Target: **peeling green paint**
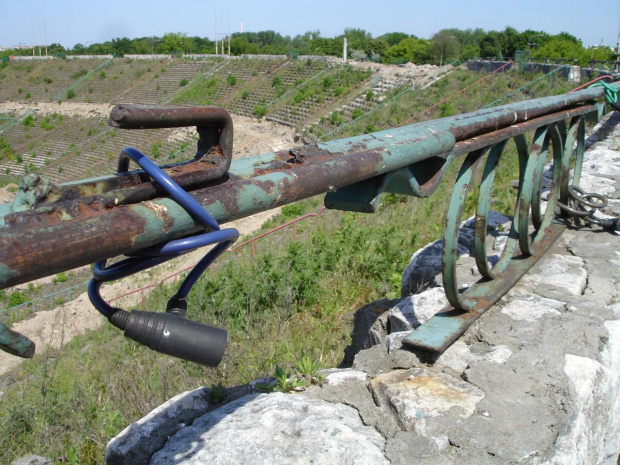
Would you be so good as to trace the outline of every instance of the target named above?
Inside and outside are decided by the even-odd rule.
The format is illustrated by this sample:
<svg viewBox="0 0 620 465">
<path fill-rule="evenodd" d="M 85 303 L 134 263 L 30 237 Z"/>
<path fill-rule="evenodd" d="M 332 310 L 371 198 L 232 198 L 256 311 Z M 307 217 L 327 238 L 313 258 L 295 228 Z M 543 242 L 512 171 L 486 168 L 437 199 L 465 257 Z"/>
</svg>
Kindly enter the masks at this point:
<svg viewBox="0 0 620 465">
<path fill-rule="evenodd" d="M 17 272 L 13 270 L 4 264 L 0 263 L 0 287 L 4 288 L 7 282 L 8 282 L 10 278 L 17 276 Z"/>
</svg>

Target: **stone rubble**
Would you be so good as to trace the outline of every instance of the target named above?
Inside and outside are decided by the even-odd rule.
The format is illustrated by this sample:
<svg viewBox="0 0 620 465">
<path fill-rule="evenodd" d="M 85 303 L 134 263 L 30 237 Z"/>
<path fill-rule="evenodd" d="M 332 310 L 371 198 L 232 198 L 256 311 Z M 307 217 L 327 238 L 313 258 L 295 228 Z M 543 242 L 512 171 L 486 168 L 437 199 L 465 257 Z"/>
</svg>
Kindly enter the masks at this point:
<svg viewBox="0 0 620 465">
<path fill-rule="evenodd" d="M 620 447 L 620 235 L 585 227 L 567 230 L 530 272 L 440 357 L 418 354 L 401 346 L 403 338 L 447 303 L 440 286 L 441 241 L 437 241 L 416 253 L 403 277 L 403 299 L 372 302 L 356 312 L 352 345 L 346 351 L 343 364 L 349 368 L 327 370 L 325 382 L 296 394 L 258 394 L 254 384 L 232 389 L 225 405 L 210 405 L 207 387 L 179 395 L 126 429 L 108 444 L 105 463 L 148 464 L 235 464 L 239 463 L 352 464 L 589 464 L 616 465 Z M 584 189 L 612 196 L 606 214 L 620 210 L 620 190 L 616 190 L 620 174 L 620 113 L 612 114 L 592 141 L 584 165 Z M 471 222 L 465 221 L 459 243 L 459 271 L 462 283 L 474 283 Z M 495 228 L 496 248 L 505 236 L 500 226 L 510 220 L 499 216 L 488 224 Z M 411 291 L 424 291 L 410 296 Z"/>
</svg>

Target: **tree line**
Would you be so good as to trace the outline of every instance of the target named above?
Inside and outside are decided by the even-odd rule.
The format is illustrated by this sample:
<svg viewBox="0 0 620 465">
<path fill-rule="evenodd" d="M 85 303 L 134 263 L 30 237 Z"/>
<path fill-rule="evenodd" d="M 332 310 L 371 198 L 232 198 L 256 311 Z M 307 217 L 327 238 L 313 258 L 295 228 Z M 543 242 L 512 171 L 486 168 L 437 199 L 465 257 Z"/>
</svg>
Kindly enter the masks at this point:
<svg viewBox="0 0 620 465">
<path fill-rule="evenodd" d="M 375 37 L 364 29 L 348 28 L 340 35 L 332 38 L 322 37 L 319 29 L 290 37 L 271 30 L 256 32 L 233 33 L 219 45 L 219 52 L 228 52 L 229 46 L 232 55 L 252 54 L 307 55 L 321 55 L 342 56 L 344 39 L 347 39 L 349 59 L 393 64 L 411 62 L 418 64 L 439 64 L 475 58 L 509 59 L 514 57 L 516 51 L 528 51 L 533 60 L 557 59 L 574 60 L 584 66 L 591 60 L 613 60 L 617 56 L 609 46 L 586 47 L 574 36 L 565 32 L 553 35 L 543 31 L 527 30 L 520 32 L 512 27 L 507 27 L 502 31 L 486 31 L 480 28 L 463 30 L 455 28 L 441 30 L 428 39 L 400 32 L 391 32 Z M 53 44 L 48 47 L 48 55 L 94 55 L 109 54 L 120 57 L 129 54 L 213 54 L 217 51 L 215 41 L 182 33 L 166 33 L 161 37 L 117 38 L 101 43 L 83 44 L 79 43 L 67 50 L 59 44 Z M 32 49 L 6 50 L 0 56 L 32 54 Z"/>
</svg>

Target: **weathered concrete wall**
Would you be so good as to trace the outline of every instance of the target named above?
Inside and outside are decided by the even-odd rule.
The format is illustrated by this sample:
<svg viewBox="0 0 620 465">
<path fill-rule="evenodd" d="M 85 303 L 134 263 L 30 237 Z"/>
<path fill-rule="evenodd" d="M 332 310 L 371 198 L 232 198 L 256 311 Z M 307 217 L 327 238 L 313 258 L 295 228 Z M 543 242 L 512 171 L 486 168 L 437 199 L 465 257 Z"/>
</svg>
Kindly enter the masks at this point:
<svg viewBox="0 0 620 465">
<path fill-rule="evenodd" d="M 481 72 L 492 73 L 505 66 L 503 69 L 507 71 L 512 69 L 515 63 L 509 62 L 498 61 L 478 60 L 468 60 L 466 64 L 468 70 L 477 72 Z"/>
<path fill-rule="evenodd" d="M 620 448 L 620 236 L 591 228 L 568 230 L 528 274 L 439 358 L 408 351 L 400 345 L 404 336 L 444 306 L 446 301 L 433 265 L 437 258 L 437 243 L 416 254 L 403 283 L 429 286 L 424 292 L 399 299 L 374 302 L 356 312 L 353 343 L 344 356 L 350 368 L 329 370 L 323 387 L 313 386 L 298 394 L 260 394 L 255 383 L 228 390 L 224 406 L 209 404 L 209 389 L 202 388 L 176 397 L 121 433 L 108 444 L 106 463 L 151 464 L 325 463 L 376 464 L 593 464 L 616 465 Z M 595 136 L 587 155 L 581 187 L 612 196 L 608 212 L 619 213 L 620 145 L 619 114 Z M 464 222 L 458 270 L 464 283 L 478 280 L 471 252 L 471 224 Z M 495 228 L 496 246 L 502 244 L 502 228 Z M 501 215 L 494 215 L 495 226 L 509 220 Z M 427 273 L 417 273 L 423 256 Z"/>
<path fill-rule="evenodd" d="M 114 55 L 108 54 L 110 55 L 68 55 L 67 54 L 66 59 L 71 60 L 71 59 L 75 60 L 86 59 L 100 59 L 104 60 L 107 59 L 112 59 Z"/>
<path fill-rule="evenodd" d="M 171 54 L 141 54 L 143 55 L 137 54 L 128 54 L 123 56 L 125 58 L 139 60 L 141 59 L 146 60 L 167 59 L 171 58 Z"/>
<path fill-rule="evenodd" d="M 573 82 L 577 82 L 581 80 L 582 75 L 585 69 L 583 69 L 578 66 L 563 64 L 537 63 L 526 63 L 524 71 L 531 73 L 547 73 L 558 70 L 555 74 L 563 78 Z M 467 60 L 467 70 L 478 72 L 495 72 L 503 66 L 508 65 L 504 69 L 508 71 L 517 65 L 515 63 L 503 61 L 471 60 Z"/>
</svg>

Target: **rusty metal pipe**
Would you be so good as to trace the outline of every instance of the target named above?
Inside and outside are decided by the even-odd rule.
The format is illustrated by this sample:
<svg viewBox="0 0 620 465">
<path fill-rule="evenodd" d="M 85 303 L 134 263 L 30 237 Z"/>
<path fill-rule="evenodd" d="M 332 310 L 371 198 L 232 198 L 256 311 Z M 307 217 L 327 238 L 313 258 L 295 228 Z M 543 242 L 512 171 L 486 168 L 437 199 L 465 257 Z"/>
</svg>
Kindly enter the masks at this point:
<svg viewBox="0 0 620 465">
<path fill-rule="evenodd" d="M 596 108 L 589 104 L 603 93 L 603 88 L 594 88 L 559 96 L 517 103 L 482 111 L 381 132 L 240 160 L 231 166 L 231 177 L 218 180 L 219 184 L 191 192 L 194 198 L 202 204 L 220 224 L 302 199 L 385 174 L 430 159 L 445 158 L 456 151 L 463 153 L 478 145 L 477 137 L 496 139 L 549 123 L 549 119 L 566 119 L 576 112 L 591 112 Z M 192 234 L 202 229 L 189 215 L 172 200 L 163 198 L 124 205 L 117 205 L 104 195 L 92 195 L 88 197 L 47 204 L 23 213 L 7 215 L 0 224 L 0 287 L 7 287 L 104 259 L 133 252 L 162 242 Z M 162 124 L 162 112 L 155 112 L 140 116 L 146 125 Z M 117 119 L 129 127 L 137 126 L 130 111 Z M 168 119 L 179 125 L 178 112 L 172 110 Z M 428 177 L 434 183 L 440 181 L 440 174 Z"/>
</svg>

